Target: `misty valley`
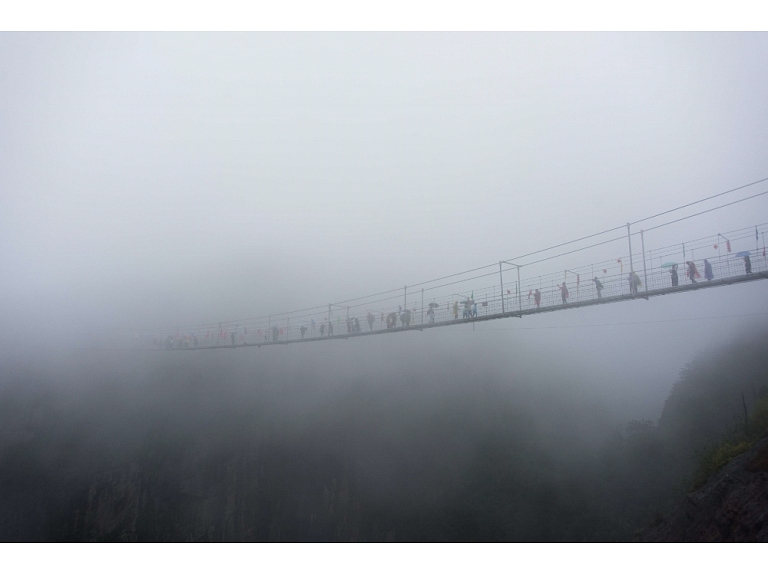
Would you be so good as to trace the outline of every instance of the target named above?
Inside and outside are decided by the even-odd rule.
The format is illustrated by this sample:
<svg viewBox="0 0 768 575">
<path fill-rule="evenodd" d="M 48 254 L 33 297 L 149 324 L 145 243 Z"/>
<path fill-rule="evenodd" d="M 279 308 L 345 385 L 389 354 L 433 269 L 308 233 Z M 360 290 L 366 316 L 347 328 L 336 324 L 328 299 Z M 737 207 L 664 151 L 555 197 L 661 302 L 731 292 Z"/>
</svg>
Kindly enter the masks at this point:
<svg viewBox="0 0 768 575">
<path fill-rule="evenodd" d="M 432 349 L 327 347 L 322 351 L 229 350 L 184 354 L 155 351 L 80 351 L 77 356 L 3 362 L 0 378 L 0 541 L 426 541 L 628 541 L 669 512 L 699 482 L 703 455 L 724 440 L 743 434 L 745 418 L 768 413 L 766 330 L 747 333 L 712 352 L 692 358 L 673 386 L 657 420 L 621 420 L 588 380 L 537 366 L 527 372 L 511 366 L 499 373 L 484 372 L 481 366 Z M 758 525 L 750 537 L 759 540 L 766 530 Z M 753 432 L 768 433 L 757 418 Z"/>
</svg>

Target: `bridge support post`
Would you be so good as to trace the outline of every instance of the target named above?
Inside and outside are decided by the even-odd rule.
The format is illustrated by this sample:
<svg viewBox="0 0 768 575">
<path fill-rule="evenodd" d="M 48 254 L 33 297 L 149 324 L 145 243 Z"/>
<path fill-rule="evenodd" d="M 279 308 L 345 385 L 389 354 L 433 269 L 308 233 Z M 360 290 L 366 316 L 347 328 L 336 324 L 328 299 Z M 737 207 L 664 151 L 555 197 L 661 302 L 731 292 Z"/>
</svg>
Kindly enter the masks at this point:
<svg viewBox="0 0 768 575">
<path fill-rule="evenodd" d="M 632 286 L 634 286 L 634 277 L 633 260 L 632 249 L 630 228 L 630 224 L 628 222 L 627 226 L 627 230 L 629 250 L 630 270 L 631 278 L 630 285 L 631 295 L 636 295 L 636 293 L 632 294 L 633 291 Z"/>
<path fill-rule="evenodd" d="M 518 303 L 518 310 L 522 312 L 522 298 L 521 300 L 522 289 L 520 277 L 520 268 L 523 267 L 517 264 L 508 261 L 500 262 L 500 275 L 501 273 L 501 263 L 506 263 L 515 266 L 517 271 L 517 283 L 516 288 Z M 503 301 L 503 285 L 502 287 L 502 303 Z"/>
<path fill-rule="evenodd" d="M 502 314 L 506 313 L 505 312 L 504 295 L 503 282 L 502 267 L 502 263 L 500 260 L 499 265 L 500 282 L 501 290 L 501 300 Z"/>
<path fill-rule="evenodd" d="M 640 231 L 641 239 L 641 245 L 643 257 L 643 266 L 644 274 L 645 288 L 645 292 L 649 291 L 648 290 L 647 270 L 646 265 L 646 260 L 644 242 L 644 234 L 643 230 Z M 646 295 L 646 300 L 648 299 Z"/>
</svg>

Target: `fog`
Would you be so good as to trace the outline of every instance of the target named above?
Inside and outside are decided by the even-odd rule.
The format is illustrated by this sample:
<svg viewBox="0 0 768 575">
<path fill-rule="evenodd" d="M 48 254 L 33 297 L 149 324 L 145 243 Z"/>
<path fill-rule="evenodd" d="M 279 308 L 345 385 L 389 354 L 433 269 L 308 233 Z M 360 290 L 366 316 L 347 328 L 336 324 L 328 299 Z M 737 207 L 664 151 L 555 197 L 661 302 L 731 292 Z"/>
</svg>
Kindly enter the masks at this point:
<svg viewBox="0 0 768 575">
<path fill-rule="evenodd" d="M 182 437 L 243 424 L 256 436 L 275 437 L 315 456 L 346 446 L 371 492 L 405 504 L 422 485 L 405 470 L 435 478 L 435 509 L 454 474 L 473 473 L 478 433 L 551 447 L 558 462 L 572 440 L 575 451 L 598 449 L 631 420 L 657 420 L 683 366 L 766 326 L 768 303 L 762 281 L 602 306 L 405 333 L 293 345 L 172 353 L 135 347 L 134 334 L 173 332 L 179 327 L 264 316 L 390 290 L 507 259 L 638 220 L 766 177 L 768 79 L 764 73 L 768 42 L 765 34 L 381 34 L 4 34 L 0 36 L 0 246 L 0 358 L 4 390 L 35 389 L 67 405 L 62 412 L 122 457 L 162 425 Z M 648 250 L 765 223 L 766 195 L 646 234 Z M 544 263 L 538 275 L 625 255 L 623 244 Z M 442 446 L 426 455 L 405 450 L 409 438 L 428 443 Z M 554 534 L 542 527 L 534 538 L 573 539 L 575 530 Z M 322 537 L 314 532 L 290 531 L 295 541 Z M 368 538 L 399 538 L 385 530 L 371 529 Z M 12 400 L 4 397 L 9 413 L 27 413 Z M 728 200 L 767 190 L 764 183 Z M 752 237 L 733 250 L 756 248 Z M 273 532 L 260 532 L 259 539 L 281 539 Z M 363 426 L 351 413 L 370 416 Z M 420 539 L 416 526 L 404 538 Z"/>
</svg>

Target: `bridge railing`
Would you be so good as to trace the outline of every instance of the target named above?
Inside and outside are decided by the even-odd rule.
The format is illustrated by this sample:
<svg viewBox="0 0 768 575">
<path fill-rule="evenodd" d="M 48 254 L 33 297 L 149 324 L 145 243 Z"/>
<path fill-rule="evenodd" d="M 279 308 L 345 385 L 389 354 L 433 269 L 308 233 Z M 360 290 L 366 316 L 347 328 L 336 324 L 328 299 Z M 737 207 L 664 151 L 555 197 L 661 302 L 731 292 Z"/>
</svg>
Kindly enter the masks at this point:
<svg viewBox="0 0 768 575">
<path fill-rule="evenodd" d="M 768 231 L 768 223 L 727 234 L 734 251 L 723 253 L 723 242 L 717 243 L 722 234 L 713 235 L 690 242 L 654 248 L 645 252 L 638 250 L 635 242 L 632 257 L 623 252 L 613 259 L 557 270 L 551 261 L 547 261 L 548 269 L 536 264 L 523 265 L 519 271 L 510 266 L 433 287 L 429 286 L 409 292 L 406 287 L 402 294 L 396 292 L 351 302 L 349 306 L 331 306 L 330 316 L 327 307 L 320 306 L 301 313 L 276 315 L 269 318 L 231 322 L 172 334 L 173 344 L 191 346 L 195 337 L 200 347 L 209 347 L 267 343 L 273 341 L 272 328 L 277 327 L 277 342 L 302 340 L 301 326 L 305 328 L 304 339 L 321 337 L 320 326 L 333 322 L 333 336 L 350 334 L 346 317 L 357 318 L 361 332 L 371 330 L 365 318 L 370 311 L 375 317 L 373 331 L 386 330 L 386 315 L 397 313 L 397 328 L 402 326 L 400 312 L 404 303 L 411 312 L 411 327 L 436 323 L 464 320 L 464 302 L 470 298 L 474 302 L 470 309 L 478 318 L 531 311 L 537 308 L 554 309 L 563 307 L 561 287 L 564 281 L 568 290 L 567 304 L 631 296 L 629 275 L 632 268 L 640 281 L 636 295 L 642 298 L 643 292 L 672 289 L 671 263 L 677 263 L 678 287 L 694 283 L 687 275 L 686 261 L 694 261 L 700 277 L 695 279 L 697 283 L 707 283 L 703 253 L 711 266 L 714 281 L 740 277 L 747 273 L 745 258 L 737 255 L 737 248 L 749 252 L 753 274 L 768 272 L 768 262 L 763 249 L 755 246 L 755 231 Z M 147 336 L 147 346 L 153 336 L 155 345 L 169 336 L 165 333 Z M 595 276 L 603 285 L 600 299 L 594 280 Z M 535 301 L 535 289 L 541 294 L 539 307 Z M 453 308 L 457 302 L 458 308 L 457 319 Z M 326 338 L 329 334 L 326 328 L 322 334 Z M 429 313 L 431 303 L 435 314 Z M 645 243 L 651 243 L 646 234 Z"/>
</svg>

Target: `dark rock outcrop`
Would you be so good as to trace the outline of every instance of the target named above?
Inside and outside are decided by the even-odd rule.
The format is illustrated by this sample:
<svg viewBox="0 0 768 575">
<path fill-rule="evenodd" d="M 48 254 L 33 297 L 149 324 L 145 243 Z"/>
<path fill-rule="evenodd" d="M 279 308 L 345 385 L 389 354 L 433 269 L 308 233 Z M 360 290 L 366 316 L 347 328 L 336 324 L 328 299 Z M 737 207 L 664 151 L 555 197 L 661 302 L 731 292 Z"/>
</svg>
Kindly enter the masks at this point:
<svg viewBox="0 0 768 575">
<path fill-rule="evenodd" d="M 692 493 L 665 518 L 661 518 L 652 525 L 642 531 L 633 540 L 637 542 L 768 542 L 768 438 L 764 438 L 744 453 L 736 457 L 721 470 L 710 478 L 703 487 Z"/>
</svg>

